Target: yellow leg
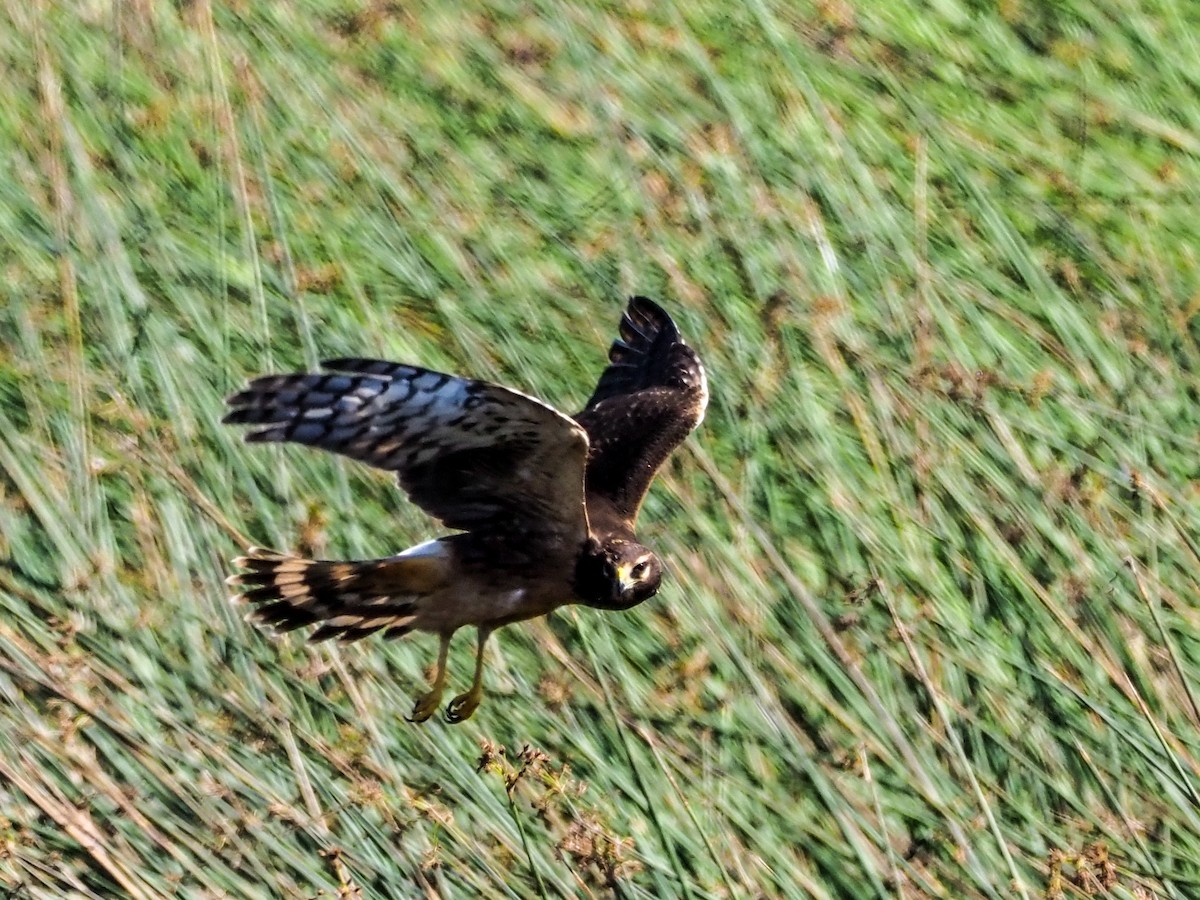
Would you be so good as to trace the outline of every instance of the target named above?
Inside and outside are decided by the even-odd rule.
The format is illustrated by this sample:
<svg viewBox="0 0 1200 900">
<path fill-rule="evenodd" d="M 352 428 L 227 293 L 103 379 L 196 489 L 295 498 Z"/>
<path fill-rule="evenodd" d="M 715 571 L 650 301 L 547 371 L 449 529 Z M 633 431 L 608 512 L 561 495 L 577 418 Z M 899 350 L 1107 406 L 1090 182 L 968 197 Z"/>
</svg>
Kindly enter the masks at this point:
<svg viewBox="0 0 1200 900">
<path fill-rule="evenodd" d="M 465 720 L 471 716 L 479 706 L 483 696 L 483 675 L 484 653 L 487 640 L 491 632 L 490 628 L 478 627 L 477 652 L 474 678 L 472 686 L 467 693 L 456 696 L 449 704 L 446 711 L 446 719 L 449 723 L 456 724 Z"/>
<path fill-rule="evenodd" d="M 430 691 L 420 696 L 417 700 L 408 721 L 418 723 L 426 721 L 439 707 L 444 689 L 448 651 L 450 642 L 450 634 L 442 634 L 440 638 L 440 644 L 435 675 Z"/>
</svg>

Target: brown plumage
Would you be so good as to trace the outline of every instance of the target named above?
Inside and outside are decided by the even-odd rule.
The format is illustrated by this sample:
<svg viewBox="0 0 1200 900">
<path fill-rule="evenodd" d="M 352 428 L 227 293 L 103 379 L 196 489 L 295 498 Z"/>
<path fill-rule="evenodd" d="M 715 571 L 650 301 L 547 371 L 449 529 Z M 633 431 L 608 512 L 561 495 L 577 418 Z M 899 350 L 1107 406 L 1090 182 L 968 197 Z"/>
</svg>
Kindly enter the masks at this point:
<svg viewBox="0 0 1200 900">
<path fill-rule="evenodd" d="M 669 454 L 702 419 L 708 397 L 703 366 L 664 310 L 643 296 L 630 299 L 606 368 L 585 408 L 571 420 L 536 399 L 503 387 L 405 365 L 372 360 L 338 359 L 321 364 L 329 372 L 263 376 L 229 399 L 227 423 L 253 426 L 248 442 L 293 442 L 326 449 L 396 473 L 399 483 L 417 505 L 458 533 L 423 543 L 391 558 L 365 561 L 318 561 L 254 548 L 234 563 L 245 570 L 228 581 L 245 589 L 236 599 L 255 605 L 249 619 L 282 632 L 317 624 L 310 639 L 355 640 L 380 631 L 388 639 L 416 630 L 436 633 L 442 639 L 433 687 L 415 704 L 412 720 L 428 719 L 441 701 L 449 636 L 463 625 L 476 625 L 479 634 L 474 685 L 449 704 L 447 719 L 461 722 L 481 700 L 483 651 L 489 633 L 504 624 L 541 615 L 570 602 L 606 609 L 628 609 L 655 594 L 662 578 L 661 561 L 635 538 L 634 523 L 650 483 Z"/>
</svg>

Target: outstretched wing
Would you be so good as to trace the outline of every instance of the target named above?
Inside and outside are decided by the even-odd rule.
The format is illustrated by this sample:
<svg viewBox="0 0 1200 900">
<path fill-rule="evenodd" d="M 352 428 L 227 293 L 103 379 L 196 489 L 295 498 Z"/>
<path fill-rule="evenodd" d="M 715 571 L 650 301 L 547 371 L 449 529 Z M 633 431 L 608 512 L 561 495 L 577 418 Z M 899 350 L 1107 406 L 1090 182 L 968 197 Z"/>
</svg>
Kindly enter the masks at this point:
<svg viewBox="0 0 1200 900">
<path fill-rule="evenodd" d="M 702 420 L 708 397 L 705 372 L 697 354 L 685 344 L 674 322 L 660 306 L 645 297 L 632 297 L 620 322 L 620 338 L 613 343 L 609 353 L 610 362 L 585 408 L 574 419 L 586 429 L 590 443 L 586 472 L 587 497 L 604 497 L 631 526 L 653 479 L 666 458 Z"/>
<path fill-rule="evenodd" d="M 575 422 L 535 399 L 503 387 L 400 364 L 364 359 L 336 359 L 321 363 L 331 374 L 288 374 L 259 377 L 227 401 L 231 408 L 223 422 L 258 426 L 246 435 L 247 442 L 292 442 L 322 448 L 396 473 L 400 484 L 416 504 L 454 529 L 508 533 L 518 528 L 530 536 L 541 534 L 586 539 L 587 531 L 583 484 L 588 435 Z"/>
</svg>

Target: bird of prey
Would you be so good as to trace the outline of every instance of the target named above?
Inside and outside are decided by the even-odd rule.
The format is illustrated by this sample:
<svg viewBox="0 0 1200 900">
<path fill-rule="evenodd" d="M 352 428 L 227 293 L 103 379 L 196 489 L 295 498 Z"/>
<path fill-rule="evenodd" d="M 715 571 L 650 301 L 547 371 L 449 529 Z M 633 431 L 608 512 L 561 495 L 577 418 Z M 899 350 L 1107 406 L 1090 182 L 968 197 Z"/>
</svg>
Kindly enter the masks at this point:
<svg viewBox="0 0 1200 900">
<path fill-rule="evenodd" d="M 394 473 L 412 501 L 455 533 L 421 543 L 392 557 L 370 560 L 320 560 L 253 548 L 233 563 L 244 571 L 227 579 L 243 591 L 232 599 L 254 605 L 248 619 L 281 633 L 317 624 L 309 639 L 353 641 L 382 630 L 385 640 L 421 630 L 439 635 L 440 645 L 432 688 L 416 701 L 410 720 L 425 721 L 441 704 L 450 636 L 463 625 L 478 628 L 474 681 L 469 691 L 454 698 L 445 711 L 450 723 L 467 719 L 482 701 L 484 648 L 489 635 L 502 625 L 539 616 L 571 602 L 606 610 L 628 610 L 657 593 L 663 573 L 660 559 L 637 539 L 633 525 L 657 469 L 703 418 L 708 396 L 704 368 L 666 311 L 641 296 L 630 298 L 605 369 L 584 409 L 572 418 L 523 393 L 489 383 L 385 361 L 345 358 L 322 362 L 325 372 L 271 375 L 256 378 L 229 399 L 225 423 L 254 426 L 244 437 L 247 442 L 291 442 L 325 449 Z"/>
</svg>

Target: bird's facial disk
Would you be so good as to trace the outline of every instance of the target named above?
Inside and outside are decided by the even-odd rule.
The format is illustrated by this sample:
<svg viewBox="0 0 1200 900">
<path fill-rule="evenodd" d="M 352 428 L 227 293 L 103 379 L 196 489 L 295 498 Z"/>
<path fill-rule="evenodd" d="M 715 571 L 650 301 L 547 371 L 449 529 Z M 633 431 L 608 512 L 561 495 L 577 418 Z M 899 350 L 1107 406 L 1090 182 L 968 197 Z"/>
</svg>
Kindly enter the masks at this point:
<svg viewBox="0 0 1200 900">
<path fill-rule="evenodd" d="M 593 559 L 587 583 L 579 586 L 586 603 L 594 607 L 611 610 L 623 610 L 631 608 L 648 599 L 657 592 L 662 578 L 662 566 L 656 555 L 642 545 L 626 542 L 616 542 L 600 549 Z"/>
</svg>

